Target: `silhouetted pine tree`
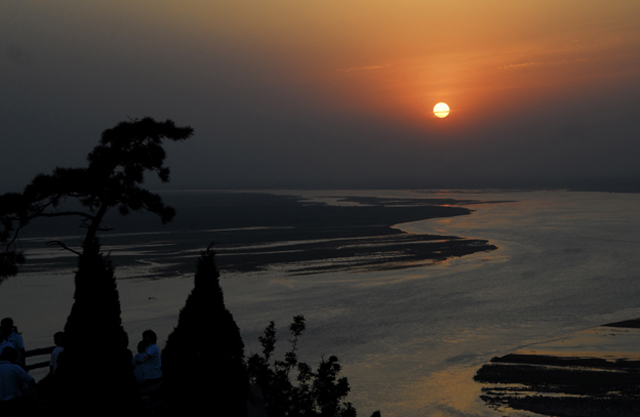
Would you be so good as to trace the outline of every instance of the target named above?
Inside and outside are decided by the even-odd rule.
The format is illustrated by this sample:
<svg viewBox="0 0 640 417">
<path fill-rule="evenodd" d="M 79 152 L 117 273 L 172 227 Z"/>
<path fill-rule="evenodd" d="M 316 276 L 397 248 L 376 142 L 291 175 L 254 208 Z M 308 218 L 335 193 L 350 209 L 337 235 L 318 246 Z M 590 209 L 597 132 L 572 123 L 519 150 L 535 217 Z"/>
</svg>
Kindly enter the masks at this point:
<svg viewBox="0 0 640 417">
<path fill-rule="evenodd" d="M 165 204 L 159 195 L 143 188 L 146 171 L 154 172 L 162 182 L 169 182 L 170 170 L 164 164 L 166 153 L 163 147 L 164 140 L 177 141 L 187 140 L 194 132 L 190 127 L 178 127 L 170 120 L 161 123 L 147 117 L 140 120 L 123 122 L 103 132 L 99 143 L 87 156 L 88 164 L 87 168 L 57 168 L 49 175 L 39 174 L 27 185 L 22 193 L 6 193 L 0 195 L 0 242 L 5 248 L 0 253 L 0 284 L 5 278 L 18 274 L 18 265 L 24 263 L 25 259 L 17 244 L 20 231 L 36 218 L 78 217 L 87 231 L 83 245 L 91 244 L 98 231 L 106 230 L 102 224 L 107 212 L 116 207 L 122 216 L 133 212 L 148 211 L 159 216 L 163 224 L 171 221 L 176 211 Z M 68 249 L 65 243 L 55 241 L 64 248 Z M 76 207 L 67 204 L 75 200 Z"/>
<path fill-rule="evenodd" d="M 162 353 L 163 373 L 163 387 L 168 415 L 196 415 L 209 414 L 233 417 L 247 415 L 246 406 L 248 391 L 248 377 L 244 357 L 244 344 L 241 338 L 239 329 L 229 310 L 225 307 L 223 293 L 219 283 L 219 275 L 214 260 L 214 252 L 210 247 L 203 252 L 198 260 L 193 289 L 180 313 L 178 323 L 168 338 Z"/>
<path fill-rule="evenodd" d="M 65 327 L 65 350 L 56 375 L 60 385 L 56 410 L 65 415 L 129 415 L 137 407 L 138 391 L 131 363 L 132 356 L 128 348 L 128 337 L 121 323 L 119 298 L 112 266 L 109 258 L 100 253 L 99 241 L 95 238 L 91 245 L 85 245 L 83 252 L 79 257 L 78 266 L 75 276 L 75 287 L 74 302 Z"/>
<path fill-rule="evenodd" d="M 170 120 L 159 122 L 145 116 L 142 120 L 123 122 L 103 132 L 99 142 L 87 156 L 88 167 L 82 168 L 55 168 L 51 174 L 38 174 L 24 189 L 22 193 L 7 193 L 0 195 L 0 242 L 5 248 L 0 253 L 0 284 L 5 278 L 18 274 L 18 265 L 24 263 L 24 256 L 18 247 L 18 233 L 32 221 L 39 218 L 77 217 L 86 230 L 81 253 L 60 241 L 50 242 L 79 255 L 74 305 L 65 326 L 66 340 L 65 352 L 56 379 L 57 405 L 65 415 L 122 415 L 124 411 L 130 412 L 137 391 L 131 363 L 131 355 L 127 348 L 127 336 L 121 325 L 119 299 L 112 267 L 108 258 L 101 255 L 97 235 L 108 228 L 102 223 L 110 210 L 116 208 L 121 215 L 146 211 L 159 215 L 163 224 L 172 220 L 176 210 L 164 204 L 160 195 L 143 188 L 146 172 L 154 172 L 162 182 L 169 182 L 170 170 L 164 165 L 166 153 L 162 144 L 166 141 L 184 141 L 194 133 L 191 127 L 178 127 Z"/>
</svg>

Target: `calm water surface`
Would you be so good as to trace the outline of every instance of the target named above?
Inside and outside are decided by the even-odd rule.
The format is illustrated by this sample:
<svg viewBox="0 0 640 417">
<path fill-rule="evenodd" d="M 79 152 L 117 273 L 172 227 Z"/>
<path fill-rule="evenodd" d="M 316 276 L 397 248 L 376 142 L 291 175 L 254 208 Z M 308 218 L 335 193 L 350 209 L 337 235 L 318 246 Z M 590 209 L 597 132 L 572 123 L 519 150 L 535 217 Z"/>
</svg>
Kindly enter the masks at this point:
<svg viewBox="0 0 640 417">
<path fill-rule="evenodd" d="M 257 338 L 271 319 L 284 331 L 294 315 L 303 314 L 307 320 L 307 332 L 301 340 L 301 359 L 313 364 L 323 355 L 336 354 L 344 366 L 342 374 L 348 377 L 352 388 L 349 398 L 362 416 L 367 416 L 379 409 L 386 416 L 499 416 L 479 399 L 480 387 L 471 380 L 475 371 L 493 356 L 502 355 L 526 345 L 609 322 L 640 317 L 640 195 L 632 194 L 554 192 L 511 192 L 431 193 L 416 191 L 276 191 L 284 195 L 299 194 L 310 200 L 336 204 L 338 196 L 366 196 L 416 198 L 448 198 L 504 202 L 464 206 L 475 210 L 471 215 L 411 222 L 395 226 L 405 231 L 487 239 L 500 249 L 478 253 L 428 266 L 388 271 L 342 272 L 296 276 L 274 268 L 262 273 L 224 274 L 222 281 L 226 302 L 243 332 L 247 353 L 258 351 Z M 29 346 L 48 346 L 53 333 L 62 328 L 72 302 L 72 271 L 67 269 L 55 274 L 22 274 L 0 286 L 2 316 L 13 316 Z M 178 277 L 151 280 L 135 278 L 119 280 L 124 324 L 133 347 L 145 328 L 154 328 L 162 341 L 172 329 L 192 283 L 190 274 Z M 136 276 L 130 269 L 153 268 L 149 263 L 116 271 L 119 277 Z M 283 332 L 279 343 L 286 344 L 287 335 Z"/>
</svg>

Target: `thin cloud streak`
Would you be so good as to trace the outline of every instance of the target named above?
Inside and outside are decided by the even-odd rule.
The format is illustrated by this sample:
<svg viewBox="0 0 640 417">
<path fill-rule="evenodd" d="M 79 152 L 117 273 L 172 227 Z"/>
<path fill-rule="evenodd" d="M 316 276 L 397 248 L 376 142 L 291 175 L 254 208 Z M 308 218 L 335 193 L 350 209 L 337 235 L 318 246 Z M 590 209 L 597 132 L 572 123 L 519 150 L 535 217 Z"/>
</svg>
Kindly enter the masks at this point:
<svg viewBox="0 0 640 417">
<path fill-rule="evenodd" d="M 525 63 L 513 64 L 505 65 L 497 68 L 504 70 L 507 70 L 524 68 L 532 66 L 542 65 L 542 63 L 540 62 L 529 62 Z"/>
<path fill-rule="evenodd" d="M 195 137 L 190 143 L 167 149 L 173 188 L 210 188 L 441 187 L 547 185 L 615 178 L 639 178 L 640 124 L 640 28 L 637 24 L 640 2 L 618 2 L 611 4 L 573 0 L 525 2 L 496 1 L 490 5 L 459 0 L 435 3 L 398 0 L 363 9 L 363 2 L 273 0 L 268 2 L 204 2 L 189 0 L 178 3 L 118 0 L 88 4 L 79 0 L 60 2 L 24 1 L 7 2 L 0 17 L 0 117 L 3 141 L 0 156 L 0 191 L 20 190 L 34 175 L 61 166 L 81 166 L 103 131 L 128 117 L 166 119 L 195 127 Z M 431 109 L 442 100 L 451 106 L 451 116 L 437 122 Z"/>
<path fill-rule="evenodd" d="M 353 67 L 346 69 L 338 69 L 337 72 L 343 72 L 364 71 L 377 70 L 390 67 L 392 66 L 389 64 L 387 65 L 374 65 L 359 67 Z"/>
</svg>

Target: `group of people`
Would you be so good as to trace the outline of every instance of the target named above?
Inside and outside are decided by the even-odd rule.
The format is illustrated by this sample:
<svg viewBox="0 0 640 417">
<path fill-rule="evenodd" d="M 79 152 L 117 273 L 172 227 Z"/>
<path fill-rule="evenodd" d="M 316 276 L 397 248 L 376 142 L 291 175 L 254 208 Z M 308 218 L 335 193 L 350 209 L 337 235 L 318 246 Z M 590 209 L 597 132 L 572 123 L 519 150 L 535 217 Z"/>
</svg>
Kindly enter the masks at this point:
<svg viewBox="0 0 640 417">
<path fill-rule="evenodd" d="M 34 378 L 25 371 L 25 351 L 22 337 L 18 332 L 11 318 L 5 318 L 0 321 L 0 415 L 13 415 L 16 410 L 20 407 L 23 394 L 27 389 L 35 384 Z"/>
<path fill-rule="evenodd" d="M 4 318 L 0 323 L 0 416 L 12 415 L 20 408 L 24 395 L 28 389 L 35 385 L 35 379 L 26 371 L 25 360 L 25 351 L 23 339 L 11 318 Z M 138 344 L 137 349 L 138 353 L 133 357 L 132 363 L 136 379 L 142 391 L 148 390 L 152 392 L 158 387 L 162 379 L 161 354 L 157 344 L 157 334 L 151 330 L 145 330 L 142 335 L 142 339 Z M 57 332 L 54 336 L 55 347 L 51 354 L 49 365 L 50 376 L 55 374 L 64 351 L 64 332 Z"/>
</svg>

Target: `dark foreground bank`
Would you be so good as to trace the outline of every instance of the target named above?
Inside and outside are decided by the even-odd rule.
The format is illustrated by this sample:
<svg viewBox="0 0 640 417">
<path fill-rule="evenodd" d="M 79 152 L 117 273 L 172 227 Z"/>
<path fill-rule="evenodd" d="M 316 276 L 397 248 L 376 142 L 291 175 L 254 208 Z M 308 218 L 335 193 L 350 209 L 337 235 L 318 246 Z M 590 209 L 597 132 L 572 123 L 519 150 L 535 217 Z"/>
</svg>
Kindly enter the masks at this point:
<svg viewBox="0 0 640 417">
<path fill-rule="evenodd" d="M 521 410 L 548 416 L 565 417 L 615 417 L 638 416 L 640 412 L 640 354 L 637 343 L 640 338 L 640 318 L 594 328 L 547 343 L 539 344 L 533 348 L 494 358 L 479 369 L 474 379 L 483 384 L 482 399 L 492 408 Z"/>
</svg>

